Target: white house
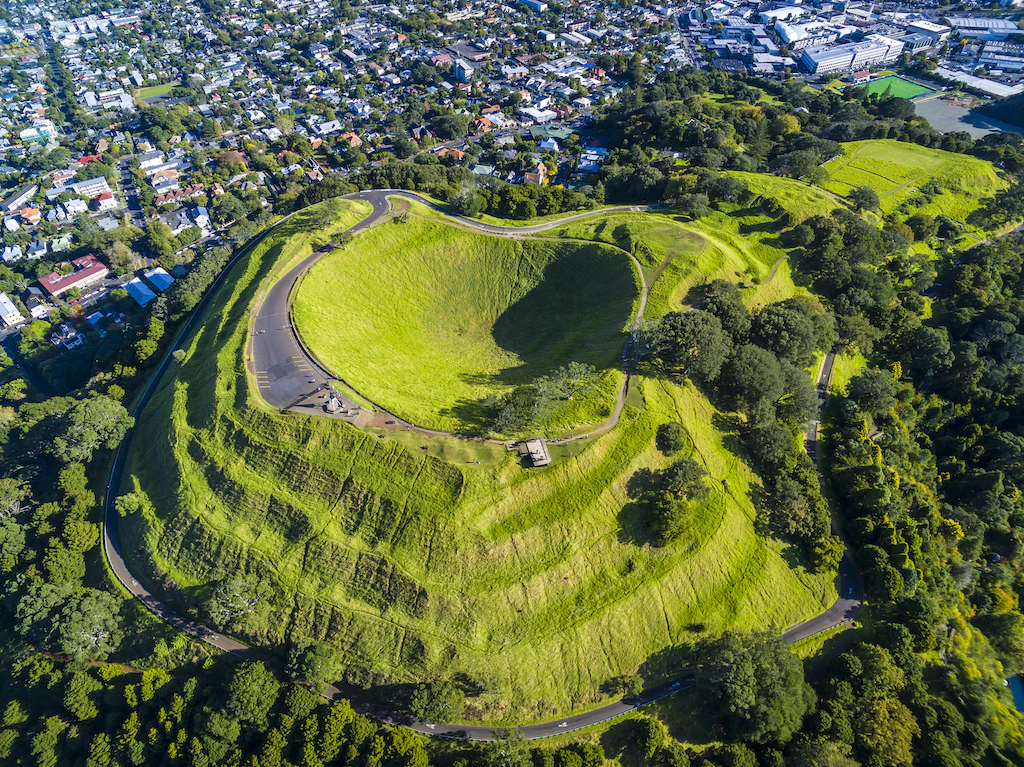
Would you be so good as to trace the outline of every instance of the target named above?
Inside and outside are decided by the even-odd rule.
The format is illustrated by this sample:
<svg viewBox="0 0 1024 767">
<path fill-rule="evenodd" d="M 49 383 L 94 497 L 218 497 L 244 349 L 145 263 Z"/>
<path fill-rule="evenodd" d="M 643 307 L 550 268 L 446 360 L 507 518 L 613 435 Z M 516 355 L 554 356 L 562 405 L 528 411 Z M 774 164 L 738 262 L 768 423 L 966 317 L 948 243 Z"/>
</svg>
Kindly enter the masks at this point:
<svg viewBox="0 0 1024 767">
<path fill-rule="evenodd" d="M 6 293 L 0 293 L 0 318 L 6 326 L 12 326 L 23 322 L 24 318 L 21 313 L 9 298 Z"/>
</svg>

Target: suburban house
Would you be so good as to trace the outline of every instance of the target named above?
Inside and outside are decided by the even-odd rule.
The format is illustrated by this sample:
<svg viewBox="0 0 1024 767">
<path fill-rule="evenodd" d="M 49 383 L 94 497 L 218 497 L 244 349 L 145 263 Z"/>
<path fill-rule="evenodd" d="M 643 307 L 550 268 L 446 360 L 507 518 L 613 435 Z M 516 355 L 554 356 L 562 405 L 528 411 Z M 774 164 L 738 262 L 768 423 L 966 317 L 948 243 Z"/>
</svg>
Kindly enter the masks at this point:
<svg viewBox="0 0 1024 767">
<path fill-rule="evenodd" d="M 97 209 L 100 211 L 106 211 L 115 209 L 119 206 L 112 192 L 108 191 L 102 193 L 96 198 L 97 202 Z"/>
<path fill-rule="evenodd" d="M 93 255 L 89 254 L 74 260 L 70 262 L 74 270 L 70 274 L 62 275 L 55 271 L 50 273 L 39 279 L 40 286 L 51 296 L 56 297 L 73 288 L 83 288 L 103 280 L 109 273 L 108 268 Z"/>
<path fill-rule="evenodd" d="M 138 277 L 134 277 L 123 286 L 130 296 L 141 308 L 152 300 L 156 298 L 156 294 Z"/>
<path fill-rule="evenodd" d="M 533 170 L 524 174 L 524 179 L 527 183 L 540 184 L 546 183 L 547 166 L 542 162 L 538 161 Z"/>
<path fill-rule="evenodd" d="M 0 318 L 6 326 L 12 326 L 23 322 L 24 318 L 21 313 L 13 303 L 6 293 L 0 293 Z"/>
</svg>

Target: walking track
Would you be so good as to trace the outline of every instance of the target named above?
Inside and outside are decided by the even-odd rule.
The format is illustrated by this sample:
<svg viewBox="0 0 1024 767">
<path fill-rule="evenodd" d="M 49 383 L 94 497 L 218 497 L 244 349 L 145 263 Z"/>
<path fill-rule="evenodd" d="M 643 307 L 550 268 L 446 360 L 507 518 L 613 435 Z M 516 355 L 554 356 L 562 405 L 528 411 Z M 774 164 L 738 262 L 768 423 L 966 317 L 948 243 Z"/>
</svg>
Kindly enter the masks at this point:
<svg viewBox="0 0 1024 767">
<path fill-rule="evenodd" d="M 253 326 L 252 347 L 258 370 L 268 375 L 258 377 L 261 395 L 272 405 L 289 408 L 308 399 L 311 387 L 325 385 L 332 378 L 303 348 L 288 319 L 289 295 L 298 277 L 323 254 L 316 252 L 278 280 L 264 298 Z M 197 621 L 176 613 L 134 576 L 126 563 L 119 536 L 118 515 L 114 507 L 135 428 L 128 432 L 116 451 L 107 487 L 104 515 L 104 552 L 114 576 L 134 597 L 165 622 L 219 649 L 244 658 L 261 657 L 261 650 L 217 633 Z M 634 695 L 580 714 L 515 728 L 522 738 L 532 740 L 560 735 L 611 720 L 697 684 L 693 676 L 687 674 Z M 838 599 L 826 611 L 785 631 L 783 637 L 790 644 L 852 621 L 863 605 L 863 590 L 856 570 L 847 553 L 841 563 L 837 579 Z M 404 714 L 384 709 L 359 699 L 349 698 L 356 710 L 388 723 L 406 727 L 423 734 L 449 738 L 488 741 L 497 738 L 493 726 L 449 725 L 417 721 Z M 132 413 L 138 420 L 167 370 L 173 353 L 198 324 L 218 287 L 229 275 L 233 266 L 274 228 L 269 228 L 241 248 L 211 286 L 168 349 Z M 389 196 L 400 196 L 445 212 L 430 201 L 402 190 L 376 190 L 352 194 L 348 198 L 368 201 L 372 206 L 371 214 L 349 230 L 355 235 L 373 225 L 390 212 Z M 591 211 L 528 227 L 501 227 L 457 217 L 464 224 L 502 237 L 539 232 L 585 217 L 623 210 L 636 211 L 647 209 L 644 205 Z M 834 352 L 825 356 L 818 378 L 819 410 L 826 402 Z M 807 450 L 813 457 L 818 453 L 817 417 L 808 427 Z M 339 688 L 329 685 L 324 694 L 331 699 L 347 697 Z"/>
</svg>

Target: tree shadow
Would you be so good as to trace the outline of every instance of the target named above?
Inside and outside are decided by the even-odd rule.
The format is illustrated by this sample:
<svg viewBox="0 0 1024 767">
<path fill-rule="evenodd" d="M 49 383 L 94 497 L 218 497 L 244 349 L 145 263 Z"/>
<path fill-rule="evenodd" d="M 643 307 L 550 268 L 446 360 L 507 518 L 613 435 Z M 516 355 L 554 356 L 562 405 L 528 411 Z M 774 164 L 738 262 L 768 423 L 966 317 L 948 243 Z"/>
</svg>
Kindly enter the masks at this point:
<svg viewBox="0 0 1024 767">
<path fill-rule="evenodd" d="M 490 430 L 493 424 L 495 415 L 493 407 L 483 400 L 461 399 L 452 406 L 441 410 L 440 415 L 457 419 L 463 425 L 461 431 L 467 435 L 480 437 L 486 435 Z"/>
<path fill-rule="evenodd" d="M 740 233 L 744 235 L 761 232 L 767 233 L 780 231 L 782 227 L 778 221 L 773 220 L 754 224 L 749 224 L 741 223 L 739 226 Z"/>
<path fill-rule="evenodd" d="M 746 454 L 741 437 L 745 424 L 738 415 L 725 413 L 717 410 L 712 415 L 711 424 L 720 433 L 723 445 L 733 454 L 746 460 Z M 722 406 L 714 398 L 709 396 L 717 408 Z"/>
<path fill-rule="evenodd" d="M 619 526 L 618 539 L 620 543 L 642 546 L 651 542 L 651 533 L 646 519 L 647 513 L 646 506 L 638 501 L 632 501 L 625 504 L 620 510 L 617 516 Z"/>
<path fill-rule="evenodd" d="M 627 496 L 633 500 L 637 500 L 651 485 L 655 477 L 654 471 L 646 467 L 640 469 L 633 473 L 627 481 L 626 486 Z"/>
<path fill-rule="evenodd" d="M 617 366 L 626 338 L 620 329 L 625 326 L 633 308 L 635 290 L 621 290 L 623 284 L 633 285 L 632 267 L 623 259 L 609 258 L 600 245 L 584 245 L 547 264 L 539 282 L 505 309 L 493 324 L 492 335 L 497 344 L 523 361 L 522 365 L 511 367 L 494 374 L 489 381 L 512 385 L 524 383 L 551 372 L 570 361 L 577 361 L 592 365 L 600 371 Z M 522 269 L 537 266 L 524 263 Z"/>
</svg>

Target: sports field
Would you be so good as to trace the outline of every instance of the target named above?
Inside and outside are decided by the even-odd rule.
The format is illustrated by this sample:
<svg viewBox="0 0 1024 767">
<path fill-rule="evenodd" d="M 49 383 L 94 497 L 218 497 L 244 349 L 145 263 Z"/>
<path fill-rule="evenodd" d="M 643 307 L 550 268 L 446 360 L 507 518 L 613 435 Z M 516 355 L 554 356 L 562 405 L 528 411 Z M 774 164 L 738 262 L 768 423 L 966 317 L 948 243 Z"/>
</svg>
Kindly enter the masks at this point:
<svg viewBox="0 0 1024 767">
<path fill-rule="evenodd" d="M 924 94 L 934 93 L 935 89 L 928 87 L 895 75 L 892 75 L 876 79 L 860 87 L 866 88 L 869 94 L 887 95 L 900 98 L 911 99 Z"/>
<path fill-rule="evenodd" d="M 543 471 L 524 471 L 512 455 L 484 464 L 450 461 L 329 419 L 272 411 L 261 402 L 245 371 L 245 338 L 251 305 L 279 262 L 293 261 L 328 236 L 308 231 L 299 215 L 254 249 L 217 297 L 174 374 L 165 377 L 139 424 L 122 491 L 138 488 L 153 505 L 122 521 L 122 540 L 134 572 L 181 609 L 197 606 L 221 580 L 249 574 L 272 587 L 267 603 L 241 627 L 240 635 L 270 649 L 307 637 L 338 647 L 354 676 L 381 690 L 425 678 L 457 678 L 482 690 L 469 698 L 469 716 L 493 722 L 538 719 L 605 701 L 600 685 L 615 675 L 640 669 L 651 682 L 679 670 L 675 648 L 731 627 L 785 626 L 818 612 L 835 597 L 832 580 L 788 565 L 777 542 L 756 535 L 751 495 L 758 480 L 727 446 L 735 437 L 719 429 L 720 417 L 695 388 L 636 378 L 620 426 Z M 655 449 L 655 428 L 670 419 L 685 424 L 693 444 L 692 456 L 708 469 L 711 497 L 695 511 L 687 534 L 663 549 L 652 547 L 629 481 L 638 471 L 664 466 L 667 459 Z M 378 229 L 414 229 L 411 224 L 383 224 Z"/>
<path fill-rule="evenodd" d="M 639 279 L 627 254 L 599 244 L 508 239 L 475 233 L 443 223 L 441 219 L 412 217 L 405 223 L 381 224 L 316 264 L 306 275 L 293 300 L 296 327 L 313 353 L 358 391 L 391 412 L 420 426 L 462 433 L 487 430 L 485 399 L 531 382 L 572 361 L 588 363 L 602 372 L 602 386 L 556 410 L 544 430 L 550 437 L 605 420 L 611 413 L 621 378 L 620 358 L 639 295 Z"/>
<path fill-rule="evenodd" d="M 888 139 L 880 139 L 843 143 L 844 154 L 832 159 L 823 166 L 830 174 L 823 187 L 843 197 L 856 187 L 866 186 L 878 193 L 882 213 L 890 213 L 908 201 L 918 211 L 934 215 L 942 214 L 962 222 L 988 198 L 1008 185 L 990 162 L 972 157 Z M 942 191 L 929 202 L 914 202 L 922 185 L 934 179 Z"/>
</svg>

